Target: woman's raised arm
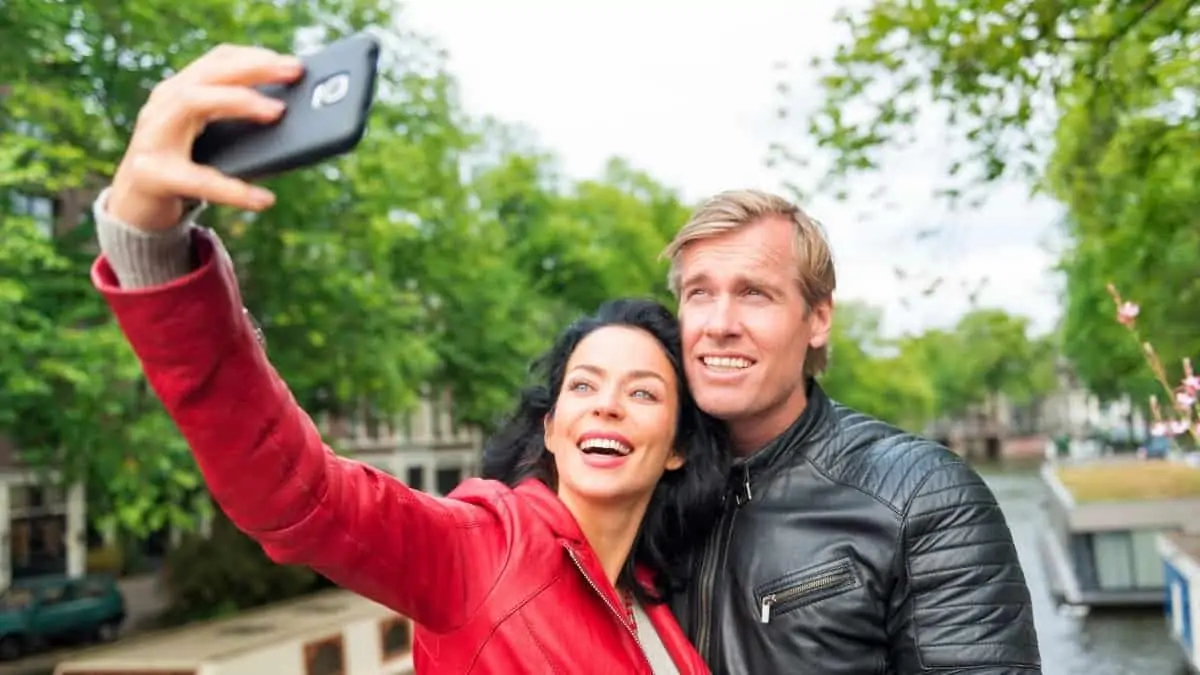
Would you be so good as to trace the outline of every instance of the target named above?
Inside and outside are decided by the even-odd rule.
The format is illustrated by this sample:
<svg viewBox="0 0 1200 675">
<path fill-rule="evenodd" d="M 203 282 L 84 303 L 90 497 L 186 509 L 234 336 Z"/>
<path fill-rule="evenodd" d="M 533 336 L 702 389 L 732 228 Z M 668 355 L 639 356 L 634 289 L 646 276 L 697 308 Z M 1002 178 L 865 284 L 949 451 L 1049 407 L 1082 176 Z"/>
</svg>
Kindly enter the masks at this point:
<svg viewBox="0 0 1200 675">
<path fill-rule="evenodd" d="M 243 306 L 231 263 L 215 234 L 192 225 L 183 215 L 185 199 L 209 200 L 245 208 L 264 208 L 270 204 L 250 186 L 190 162 L 191 141 L 209 118 L 246 117 L 268 120 L 279 112 L 250 86 L 298 76 L 295 60 L 257 48 L 223 47 L 206 55 L 157 88 L 139 117 L 138 125 L 112 186 L 98 200 L 95 208 L 102 254 L 92 269 L 92 281 L 104 296 L 140 361 L 151 385 L 191 447 L 213 498 L 237 526 L 258 541 L 275 562 L 308 565 L 338 584 L 388 606 L 435 631 L 455 628 L 478 606 L 505 564 L 510 521 L 503 488 L 479 480 L 463 484 L 452 499 L 436 498 L 411 489 L 388 474 L 332 453 L 269 361 Z"/>
</svg>

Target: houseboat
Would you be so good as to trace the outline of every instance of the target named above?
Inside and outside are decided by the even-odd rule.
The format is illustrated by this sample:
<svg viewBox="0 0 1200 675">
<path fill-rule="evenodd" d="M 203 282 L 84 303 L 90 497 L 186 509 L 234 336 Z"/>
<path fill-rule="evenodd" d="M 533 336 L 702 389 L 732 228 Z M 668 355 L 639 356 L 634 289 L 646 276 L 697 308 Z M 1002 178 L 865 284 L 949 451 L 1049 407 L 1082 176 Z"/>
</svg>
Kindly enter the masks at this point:
<svg viewBox="0 0 1200 675">
<path fill-rule="evenodd" d="M 1046 490 L 1044 502 L 1048 523 L 1039 540 L 1040 554 L 1050 582 L 1051 593 L 1058 603 L 1093 608 L 1116 607 L 1162 607 L 1166 591 L 1164 568 L 1157 546 L 1158 536 L 1178 532 L 1200 520 L 1200 471 L 1186 463 L 1170 460 L 1142 460 L 1134 458 L 1106 458 L 1083 461 L 1045 464 L 1041 471 Z"/>
<path fill-rule="evenodd" d="M 1158 547 L 1164 563 L 1167 588 L 1166 598 L 1167 608 L 1166 615 L 1169 632 L 1182 648 L 1185 660 L 1194 672 L 1200 673 L 1200 517 L 1196 517 L 1195 532 L 1164 535 L 1158 538 Z"/>
<path fill-rule="evenodd" d="M 77 653 L 57 665 L 54 675 L 93 675 L 100 673 L 131 675 L 403 675 L 412 674 L 412 628 L 409 620 L 374 602 L 344 590 L 334 589 L 239 614 L 230 618 L 188 625 L 179 628 L 133 637 L 109 645 Z"/>
</svg>

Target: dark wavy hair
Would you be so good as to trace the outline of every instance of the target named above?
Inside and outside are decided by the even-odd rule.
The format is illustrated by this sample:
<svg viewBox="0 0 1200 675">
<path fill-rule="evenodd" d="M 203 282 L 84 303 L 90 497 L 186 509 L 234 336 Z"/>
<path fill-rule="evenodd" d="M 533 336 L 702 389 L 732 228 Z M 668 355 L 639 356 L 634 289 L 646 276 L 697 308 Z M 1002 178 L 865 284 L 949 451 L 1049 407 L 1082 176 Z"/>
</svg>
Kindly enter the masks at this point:
<svg viewBox="0 0 1200 675">
<path fill-rule="evenodd" d="M 675 445 L 686 461 L 680 469 L 666 472 L 655 488 L 629 558 L 616 583 L 629 590 L 642 602 L 662 602 L 685 587 L 690 575 L 690 554 L 707 535 L 720 512 L 729 464 L 727 438 L 724 425 L 699 409 L 690 393 L 684 372 L 679 322 L 669 310 L 655 301 L 639 299 L 622 299 L 605 302 L 595 314 L 580 319 L 568 326 L 557 338 L 550 349 L 534 362 L 530 370 L 534 383 L 524 390 L 514 411 L 483 446 L 482 475 L 513 486 L 532 477 L 557 490 L 557 475 L 553 455 L 545 448 L 544 419 L 553 409 L 563 384 L 567 362 L 580 342 L 593 331 L 606 326 L 624 326 L 643 330 L 657 340 L 671 364 L 677 380 L 679 406 Z M 647 589 L 633 579 L 634 564 L 645 564 L 654 574 L 654 588 Z"/>
</svg>

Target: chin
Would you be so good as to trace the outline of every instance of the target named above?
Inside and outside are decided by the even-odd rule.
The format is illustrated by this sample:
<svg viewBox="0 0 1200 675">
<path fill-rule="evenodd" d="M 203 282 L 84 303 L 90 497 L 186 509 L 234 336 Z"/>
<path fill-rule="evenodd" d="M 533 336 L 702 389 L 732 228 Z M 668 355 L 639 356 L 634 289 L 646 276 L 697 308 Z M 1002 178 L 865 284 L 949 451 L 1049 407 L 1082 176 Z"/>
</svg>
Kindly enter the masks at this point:
<svg viewBox="0 0 1200 675">
<path fill-rule="evenodd" d="M 749 411 L 746 405 L 747 397 L 736 391 L 705 392 L 697 390 L 692 393 L 698 407 L 706 413 L 723 421 L 735 420 L 746 416 Z"/>
</svg>

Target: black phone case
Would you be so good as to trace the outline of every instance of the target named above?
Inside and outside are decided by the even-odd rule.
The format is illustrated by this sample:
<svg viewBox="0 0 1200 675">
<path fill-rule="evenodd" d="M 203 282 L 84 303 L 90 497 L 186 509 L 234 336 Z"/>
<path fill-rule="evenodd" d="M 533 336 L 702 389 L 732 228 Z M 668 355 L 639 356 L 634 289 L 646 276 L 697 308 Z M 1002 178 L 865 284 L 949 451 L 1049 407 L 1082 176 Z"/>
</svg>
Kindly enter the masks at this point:
<svg viewBox="0 0 1200 675">
<path fill-rule="evenodd" d="M 287 102 L 287 109 L 279 121 L 268 125 L 240 120 L 222 120 L 208 124 L 194 143 L 192 157 L 195 162 L 211 166 L 225 174 L 245 180 L 255 180 L 305 167 L 353 150 L 365 135 L 369 110 L 374 100 L 380 47 L 376 39 L 368 34 L 357 34 L 330 44 L 320 51 L 304 58 L 305 74 L 293 84 L 258 87 L 259 91 Z M 341 78 L 347 85 L 346 93 L 333 103 L 318 101 L 323 83 L 332 83 L 334 78 Z M 330 91 L 330 84 L 325 84 L 324 92 Z"/>
</svg>

